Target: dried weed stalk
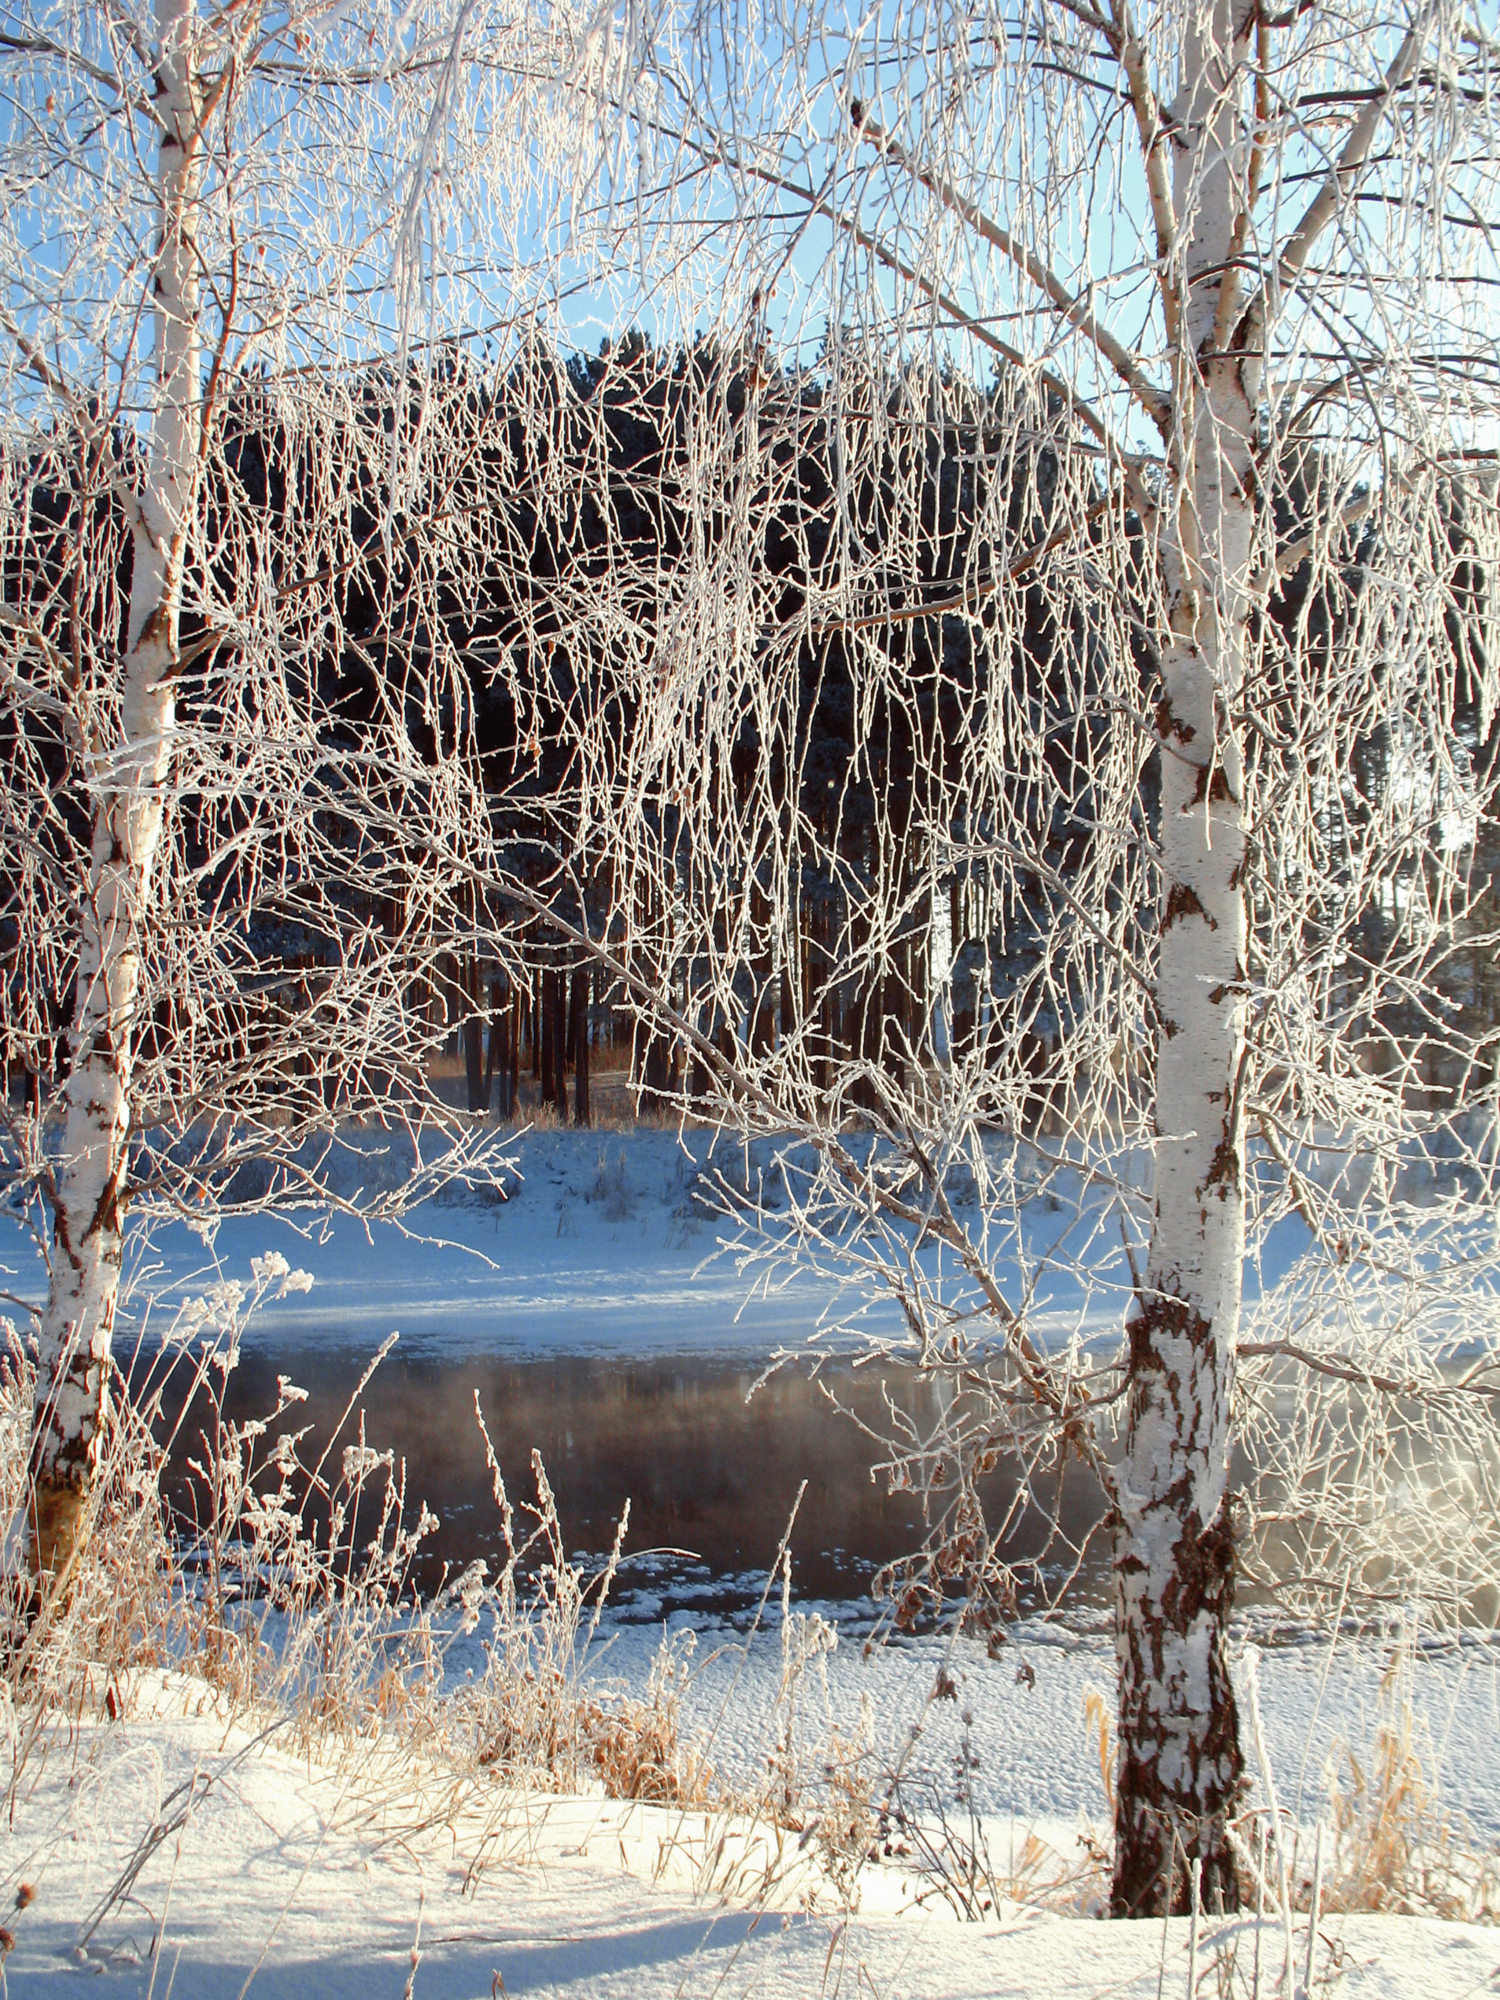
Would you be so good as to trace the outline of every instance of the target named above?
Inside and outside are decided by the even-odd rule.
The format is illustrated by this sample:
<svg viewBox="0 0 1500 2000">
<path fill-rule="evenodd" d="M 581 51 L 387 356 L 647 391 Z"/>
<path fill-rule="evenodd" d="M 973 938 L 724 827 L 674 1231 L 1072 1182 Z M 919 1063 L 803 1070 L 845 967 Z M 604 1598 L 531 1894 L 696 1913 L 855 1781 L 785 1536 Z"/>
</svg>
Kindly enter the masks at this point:
<svg viewBox="0 0 1500 2000">
<path fill-rule="evenodd" d="M 416 1557 L 438 1522 L 407 1495 L 404 1463 L 368 1442 L 359 1398 L 393 1341 L 374 1355 L 327 1436 L 279 1425 L 306 1395 L 284 1376 L 266 1417 L 232 1419 L 225 1405 L 246 1311 L 298 1281 L 281 1257 L 257 1258 L 252 1287 L 227 1282 L 180 1308 L 149 1361 L 138 1349 L 133 1383 L 118 1382 L 90 1502 L 99 1515 L 62 1590 L 36 1591 L 18 1551 L 0 1578 L 0 1637 L 6 1646 L 1 1684 L 14 1788 L 60 1718 L 126 1711 L 140 1670 L 181 1668 L 205 1680 L 225 1716 L 275 1724 L 308 1750 L 331 1754 L 378 1736 L 462 1776 L 557 1792 L 602 1788 L 609 1797 L 682 1801 L 704 1797 L 713 1773 L 681 1737 L 680 1712 L 691 1642 L 665 1640 L 642 1691 L 614 1691 L 589 1674 L 589 1657 L 624 1539 L 628 1509 L 603 1572 L 592 1577 L 567 1559 L 554 1497 L 538 1457 L 529 1531 L 523 1534 L 490 1453 L 508 1555 L 495 1582 L 477 1562 L 424 1599 L 415 1582 Z M 35 1355 L 8 1324 L 8 1352 L 0 1371 L 0 1498 L 20 1542 L 28 1508 L 27 1444 Z M 451 1649 L 479 1631 L 484 1669 L 462 1679 L 448 1670 Z M 163 1495 L 163 1475 L 173 1449 L 187 1460 L 187 1488 L 174 1514 Z"/>
</svg>

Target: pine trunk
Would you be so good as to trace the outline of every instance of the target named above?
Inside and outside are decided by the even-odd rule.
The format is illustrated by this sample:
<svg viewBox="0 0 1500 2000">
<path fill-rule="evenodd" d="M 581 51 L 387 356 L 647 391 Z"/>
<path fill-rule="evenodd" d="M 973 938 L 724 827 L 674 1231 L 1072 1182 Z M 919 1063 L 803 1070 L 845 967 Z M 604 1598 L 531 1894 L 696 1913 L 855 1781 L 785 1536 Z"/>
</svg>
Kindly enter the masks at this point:
<svg viewBox="0 0 1500 2000">
<path fill-rule="evenodd" d="M 569 1112 L 566 1072 L 568 1014 L 568 982 L 566 970 L 557 970 L 549 975 L 552 1030 L 554 1102 L 560 1123 L 567 1124 Z"/>
<path fill-rule="evenodd" d="M 590 970 L 586 964 L 575 969 L 572 981 L 570 1032 L 574 1069 L 574 1122 L 580 1126 L 588 1126 L 591 1122 L 589 1095 L 589 1033 L 588 1001 Z"/>
<path fill-rule="evenodd" d="M 513 985 L 509 1008 L 509 1087 L 506 1110 L 507 1118 L 519 1119 L 520 1114 L 521 1078 L 521 1053 L 524 989 L 519 982 Z"/>
<path fill-rule="evenodd" d="M 468 1108 L 471 1115 L 489 1111 L 490 1080 L 485 1068 L 484 1023 L 482 1008 L 483 981 L 480 967 L 475 960 L 467 968 L 460 982 L 463 1009 L 462 1028 Z"/>
<path fill-rule="evenodd" d="M 499 1114 L 508 1121 L 515 1113 L 511 1093 L 511 1036 L 512 1006 L 506 983 L 496 977 L 490 984 L 490 1011 L 485 1092 L 486 1108 L 494 1107 L 494 1081 L 499 1078 Z"/>
<path fill-rule="evenodd" d="M 558 1059 L 560 1055 L 554 1034 L 556 1026 L 556 1009 L 552 1004 L 552 983 L 557 976 L 552 972 L 540 972 L 536 981 L 536 1041 L 542 1055 L 538 1080 L 542 1086 L 542 1104 L 554 1104 L 558 1095 Z"/>
</svg>

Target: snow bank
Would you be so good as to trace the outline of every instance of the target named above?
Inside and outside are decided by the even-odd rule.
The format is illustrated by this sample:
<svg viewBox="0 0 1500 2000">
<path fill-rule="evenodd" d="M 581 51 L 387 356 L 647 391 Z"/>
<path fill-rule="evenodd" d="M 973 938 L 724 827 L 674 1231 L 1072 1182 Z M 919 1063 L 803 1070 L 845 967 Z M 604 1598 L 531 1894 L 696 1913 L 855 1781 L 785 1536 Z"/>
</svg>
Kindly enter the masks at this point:
<svg viewBox="0 0 1500 2000">
<path fill-rule="evenodd" d="M 723 1896 L 722 1828 L 696 1814 L 584 1798 L 540 1799 L 492 1790 L 453 1795 L 436 1772 L 365 1741 L 316 1757 L 294 1755 L 217 1714 L 200 1683 L 156 1675 L 142 1685 L 130 1721 L 87 1720 L 36 1751 L 5 1839 L 5 1901 L 27 1886 L 5 1972 L 16 1994 L 73 1993 L 80 1969 L 107 1974 L 110 1993 L 238 2000 L 243 1996 L 419 1996 L 419 2000 L 474 2000 L 497 1993 L 658 2000 L 753 1994 L 774 2000 L 878 1994 L 881 2000 L 977 2000 L 980 1995 L 1178 1995 L 1186 1990 L 1188 1923 L 1112 1925 L 1008 1909 L 999 1920 L 959 1925 L 937 1905 L 893 1912 L 890 1880 L 873 1880 L 859 1916 L 801 1910 L 794 1891 L 769 1910 Z M 1342 1964 L 1341 1993 L 1460 2000 L 1500 1975 L 1500 1941 L 1493 1932 L 1409 1919 L 1333 1918 L 1321 1925 L 1320 1970 Z M 1248 1975 L 1254 1925 L 1206 1925 L 1197 1949 L 1200 1974 L 1235 1945 Z M 1265 1925 L 1266 1993 L 1280 1970 L 1281 1932 Z M 135 1862 L 142 1863 L 126 1894 L 114 1894 Z"/>
</svg>

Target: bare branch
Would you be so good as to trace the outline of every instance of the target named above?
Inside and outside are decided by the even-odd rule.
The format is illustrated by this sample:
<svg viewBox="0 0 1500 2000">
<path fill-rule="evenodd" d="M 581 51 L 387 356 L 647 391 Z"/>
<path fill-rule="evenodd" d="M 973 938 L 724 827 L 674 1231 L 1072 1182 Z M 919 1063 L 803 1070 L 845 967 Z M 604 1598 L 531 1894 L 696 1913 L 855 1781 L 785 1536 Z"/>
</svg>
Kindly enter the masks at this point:
<svg viewBox="0 0 1500 2000">
<path fill-rule="evenodd" d="M 984 240 L 1000 250 L 1040 289 L 1069 325 L 1094 344 L 1157 427 L 1165 432 L 1170 419 L 1170 397 L 1146 377 L 1136 356 L 1119 341 L 1030 248 L 1018 242 L 1011 232 L 992 220 L 937 173 L 911 158 L 902 145 L 868 116 L 852 107 L 851 116 L 862 138 L 936 196 Z"/>
</svg>

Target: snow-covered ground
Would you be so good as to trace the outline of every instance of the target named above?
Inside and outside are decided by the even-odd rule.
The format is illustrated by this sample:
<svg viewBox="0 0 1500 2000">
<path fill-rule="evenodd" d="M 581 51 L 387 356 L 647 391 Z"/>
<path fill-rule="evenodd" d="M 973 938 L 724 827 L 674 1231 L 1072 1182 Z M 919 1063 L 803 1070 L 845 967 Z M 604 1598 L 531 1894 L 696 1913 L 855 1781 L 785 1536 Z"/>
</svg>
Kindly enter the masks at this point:
<svg viewBox="0 0 1500 2000">
<path fill-rule="evenodd" d="M 815 1745 L 830 1724 L 848 1734 L 866 1701 L 883 1763 L 899 1754 L 915 1722 L 922 1732 L 908 1755 L 909 1789 L 915 1798 L 941 1796 L 951 1810 L 957 1762 L 967 1737 L 975 1763 L 971 1782 L 975 1805 L 1011 1838 L 1035 1824 L 1103 1829 L 1109 1820 L 1088 1696 L 1097 1691 L 1113 1711 L 1114 1659 L 1106 1636 L 1025 1625 L 993 1661 L 979 1644 L 934 1637 L 866 1649 L 846 1633 L 808 1681 L 807 1741 Z M 1416 1727 L 1413 1744 L 1425 1781 L 1450 1817 L 1467 1825 L 1477 1844 L 1500 1844 L 1500 1644 L 1416 1645 L 1351 1634 L 1334 1647 L 1310 1637 L 1255 1648 L 1265 1740 L 1280 1804 L 1303 1826 L 1314 1822 L 1336 1777 L 1349 1782 L 1348 1752 L 1367 1769 L 1379 1729 L 1409 1702 Z M 685 1706 L 687 1728 L 709 1743 L 709 1755 L 726 1777 L 748 1784 L 769 1739 L 782 1658 L 775 1624 L 753 1641 L 742 1666 L 735 1635 L 697 1620 L 698 1675 Z M 634 1625 L 614 1634 L 599 1668 L 639 1685 L 660 1634 Z M 952 1700 L 929 1701 L 941 1665 L 957 1687 Z M 1236 1654 L 1243 1703 L 1245 1648 L 1253 1642 L 1244 1631 Z"/>
<path fill-rule="evenodd" d="M 857 1915 L 845 1921 L 807 1870 L 766 1901 L 704 1860 L 726 1824 L 603 1801 L 471 1796 L 457 1813 L 441 1779 L 374 1742 L 309 1760 L 219 1720 L 199 1684 L 143 1682 L 125 1721 L 87 1721 L 32 1757 L 3 1840 L 5 1900 L 28 1884 L 4 1975 L 18 1993 L 70 1990 L 81 1966 L 103 1972 L 122 1995 L 407 1994 L 430 2000 L 499 1994 L 909 1996 L 1183 1994 L 1187 1977 L 1187 1925 L 1105 1925 L 1012 1908 L 980 1925 L 960 1925 L 899 1868 L 862 1877 Z M 136 1274 L 132 1308 L 148 1342 L 176 1299 L 218 1276 L 246 1278 L 252 1256 L 277 1248 L 314 1283 L 259 1311 L 245 1339 L 270 1354 L 288 1343 L 370 1352 L 393 1330 L 425 1354 L 764 1356 L 804 1341 L 829 1304 L 827 1288 L 808 1276 L 746 1303 L 746 1280 L 728 1257 L 707 1264 L 719 1228 L 697 1201 L 710 1139 L 644 1129 L 628 1135 L 544 1131 L 525 1136 L 508 1200 L 433 1202 L 404 1235 L 339 1219 L 313 1235 L 268 1217 L 223 1222 L 211 1247 L 182 1226 L 161 1230 Z M 830 1733 L 871 1744 L 880 1770 L 904 1757 L 906 1799 L 919 1809 L 966 1817 L 957 1788 L 966 1785 L 1000 1874 L 1019 1873 L 1029 1834 L 1074 1863 L 1108 1824 L 1097 1719 L 1112 1706 L 1112 1655 L 1097 1630 L 1032 1627 L 991 1662 L 977 1646 L 931 1638 L 866 1655 L 847 1616 L 839 1645 L 808 1670 L 799 1703 L 809 1776 Z M 1284 1643 L 1259 1664 L 1267 1744 L 1283 1805 L 1307 1827 L 1354 1756 L 1369 1771 L 1378 1731 L 1410 1710 L 1415 1754 L 1437 1811 L 1480 1848 L 1500 1838 L 1500 1649 L 1489 1643 L 1400 1651 L 1371 1638 Z M 684 1700 L 684 1729 L 740 1793 L 756 1791 L 771 1747 L 783 1661 L 774 1606 L 748 1653 L 716 1614 L 673 1613 L 673 1626 L 696 1625 L 699 1670 Z M 1500 1988 L 1500 1938 L 1488 1930 L 1396 1919 L 1328 1919 L 1316 1966 L 1350 1994 L 1472 1995 Z M 594 1673 L 640 1687 L 661 1629 L 625 1621 L 606 1628 Z M 18 1230 L 0 1252 L 5 1291 L 35 1296 L 43 1277 L 37 1253 Z M 78 1949 L 92 1910 L 162 1824 L 138 1878 Z M 1266 1931 L 1262 1994 L 1274 1992 L 1285 1940 Z M 954 1678 L 954 1700 L 930 1701 L 940 1665 Z M 1200 1972 L 1229 1945 L 1200 1940 Z M 1237 1931 L 1243 1979 L 1253 1936 Z"/>
<path fill-rule="evenodd" d="M 813 1331 L 856 1305 L 855 1287 L 838 1300 L 829 1276 L 781 1270 L 769 1289 L 764 1272 L 717 1248 L 733 1231 L 711 1208 L 715 1178 L 759 1189 L 772 1233 L 786 1207 L 766 1140 L 747 1147 L 727 1134 L 643 1126 L 628 1131 L 543 1128 L 523 1132 L 508 1149 L 517 1165 L 500 1195 L 455 1188 L 414 1208 L 402 1229 L 340 1215 L 313 1220 L 306 1210 L 219 1220 L 210 1240 L 181 1222 L 155 1227 L 127 1275 L 134 1318 L 160 1327 L 173 1300 L 220 1277 L 244 1279 L 252 1257 L 274 1248 L 313 1278 L 312 1291 L 262 1305 L 246 1334 L 253 1343 L 312 1339 L 373 1350 L 393 1328 L 423 1353 L 763 1355 L 805 1343 Z M 1125 1310 L 1129 1272 L 1112 1236 L 1090 1248 L 1099 1284 L 1087 1301 L 1059 1270 L 1032 1299 L 1033 1331 L 1113 1335 Z M 352 1133 L 323 1169 L 338 1194 L 367 1201 L 400 1178 L 403 1142 L 366 1130 Z M 40 1297 L 46 1279 L 41 1257 L 14 1214 L 0 1209 L 0 1286 L 18 1296 Z M 1039 1247 L 1059 1245 L 1069 1221 L 1053 1193 L 1023 1223 Z M 1305 1245 L 1305 1231 L 1295 1222 L 1279 1226 L 1271 1266 L 1284 1269 Z M 900 1314 L 889 1304 L 863 1303 L 860 1327 L 899 1333 Z M 961 1218 L 979 1220 L 961 1173 L 953 1192 Z M 1091 1234 L 1085 1202 L 1078 1234 Z"/>
<path fill-rule="evenodd" d="M 711 1812 L 455 1786 L 422 1758 L 369 1738 L 310 1756 L 221 1713 L 200 1682 L 148 1674 L 127 1689 L 130 1716 L 60 1728 L 25 1764 L 4 1841 L 3 1906 L 22 1900 L 4 1972 L 16 1995 L 74 1992 L 80 1971 L 103 1975 L 107 1991 L 133 1996 L 380 1995 L 466 2000 L 494 1994 L 706 2000 L 711 1996 L 876 1996 L 881 2000 L 980 2000 L 980 1996 L 1186 1995 L 1190 1925 L 1109 1925 L 1002 1899 L 998 1914 L 965 1924 L 908 1863 L 867 1865 L 848 1916 L 811 1843 Z M 1026 1873 L 1028 1834 L 1039 1838 L 1051 1868 L 1086 1867 L 1085 1838 L 1100 1833 L 1104 1798 L 1083 1700 L 1108 1667 L 1098 1647 L 1064 1644 L 1023 1650 L 1036 1682 L 1016 1679 L 1016 1663 L 950 1656 L 960 1698 L 927 1709 L 920 1761 L 936 1774 L 955 1749 L 969 1708 L 980 1741 L 990 1863 L 1003 1885 Z M 1314 1954 L 1315 1991 L 1468 2000 L 1500 1982 L 1500 1935 L 1490 1929 L 1406 1918 L 1324 1916 Z M 1334 1660 L 1312 1649 L 1267 1658 L 1262 1673 L 1273 1748 L 1294 1791 L 1300 1731 L 1323 1743 L 1335 1709 L 1345 1721 L 1379 1706 L 1379 1660 Z M 759 1755 L 781 1653 L 772 1634 L 731 1691 L 729 1655 L 698 1682 L 694 1723 L 717 1720 L 713 1749 L 724 1766 Z M 907 1731 L 937 1664 L 936 1642 L 834 1672 L 829 1688 L 836 1707 L 861 1690 L 873 1694 L 875 1733 Z M 1496 1727 L 1493 1663 L 1449 1655 L 1427 1682 L 1447 1706 L 1437 1719 L 1456 1762 L 1481 1757 Z M 1217 1992 L 1230 1948 L 1237 1948 L 1238 1992 L 1252 1993 L 1255 1924 L 1206 1924 L 1196 1949 L 1200 1991 Z M 1268 1918 L 1261 1927 L 1262 1994 L 1270 2000 L 1285 1961 L 1283 1926 Z M 1299 1986 L 1306 1962 L 1307 1920 L 1295 1920 L 1293 1944 Z"/>
</svg>

